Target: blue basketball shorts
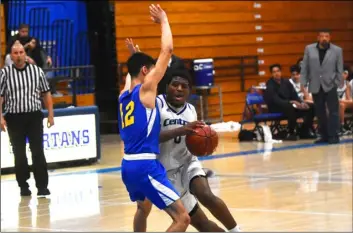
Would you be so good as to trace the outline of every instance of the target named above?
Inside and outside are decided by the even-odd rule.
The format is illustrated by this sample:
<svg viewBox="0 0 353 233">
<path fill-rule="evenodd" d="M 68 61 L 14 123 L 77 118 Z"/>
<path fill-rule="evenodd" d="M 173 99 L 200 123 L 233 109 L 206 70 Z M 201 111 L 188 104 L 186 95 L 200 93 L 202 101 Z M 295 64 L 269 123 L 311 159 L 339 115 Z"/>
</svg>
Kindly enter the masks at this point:
<svg viewBox="0 0 353 233">
<path fill-rule="evenodd" d="M 139 201 L 144 201 L 146 198 L 152 202 L 156 206 L 160 209 L 164 209 L 174 202 L 180 198 L 178 193 L 169 180 L 165 169 L 163 165 L 157 160 L 127 160 L 123 159 L 122 164 L 122 179 L 124 183 L 129 194 L 130 198 L 132 202 Z"/>
</svg>

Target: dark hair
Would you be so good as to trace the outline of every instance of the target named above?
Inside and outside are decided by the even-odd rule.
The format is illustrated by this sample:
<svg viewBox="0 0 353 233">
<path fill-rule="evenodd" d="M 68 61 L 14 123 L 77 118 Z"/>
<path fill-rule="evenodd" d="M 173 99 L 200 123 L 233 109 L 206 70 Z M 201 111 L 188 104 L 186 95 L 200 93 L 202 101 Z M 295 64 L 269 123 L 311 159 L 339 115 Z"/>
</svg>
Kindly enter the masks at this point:
<svg viewBox="0 0 353 233">
<path fill-rule="evenodd" d="M 278 68 L 281 70 L 282 68 L 280 64 L 277 63 L 275 64 L 270 65 L 269 69 L 272 74 L 272 72 L 273 68 L 277 67 Z"/>
<path fill-rule="evenodd" d="M 348 65 L 344 64 L 343 67 L 343 71 L 348 71 L 350 74 L 350 69 Z"/>
<path fill-rule="evenodd" d="M 319 33 L 329 33 L 330 35 L 331 31 L 332 30 L 325 28 L 321 28 L 323 29 L 319 29 L 318 32 Z"/>
<path fill-rule="evenodd" d="M 296 64 L 299 65 L 301 64 L 299 63 L 303 61 L 303 57 L 301 57 L 297 60 Z"/>
<path fill-rule="evenodd" d="M 300 65 L 296 64 L 294 66 L 293 64 L 290 68 L 290 71 L 291 73 L 296 72 L 300 73 L 301 69 Z"/>
<path fill-rule="evenodd" d="M 348 72 L 348 76 L 347 81 L 350 81 L 352 78 L 351 71 L 349 66 L 345 64 L 343 67 L 343 72 L 347 71 Z"/>
<path fill-rule="evenodd" d="M 152 67 L 151 66 L 155 65 L 155 63 L 154 59 L 150 56 L 146 54 L 141 52 L 137 52 L 130 56 L 127 62 L 128 72 L 131 76 L 131 78 L 133 78 L 138 76 L 142 67 L 145 66 L 148 68 Z"/>
<path fill-rule="evenodd" d="M 27 24 L 20 24 L 18 29 L 20 30 L 24 28 L 28 28 L 29 30 L 29 25 Z"/>
<path fill-rule="evenodd" d="M 185 79 L 189 84 L 190 89 L 192 85 L 192 81 L 191 76 L 188 70 L 187 69 L 183 69 L 177 68 L 175 69 L 171 69 L 170 72 L 167 77 L 168 77 L 167 85 L 169 85 L 172 81 L 174 77 L 179 77 Z"/>
</svg>

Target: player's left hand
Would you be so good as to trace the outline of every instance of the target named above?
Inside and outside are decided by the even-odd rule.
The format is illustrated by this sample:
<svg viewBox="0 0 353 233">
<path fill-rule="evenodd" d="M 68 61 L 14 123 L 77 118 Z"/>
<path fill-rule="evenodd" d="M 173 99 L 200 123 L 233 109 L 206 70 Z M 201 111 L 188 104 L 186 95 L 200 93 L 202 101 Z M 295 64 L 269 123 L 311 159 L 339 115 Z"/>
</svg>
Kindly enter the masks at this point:
<svg viewBox="0 0 353 233">
<path fill-rule="evenodd" d="M 187 124 L 184 126 L 183 127 L 185 134 L 185 135 L 187 134 L 194 133 L 196 128 L 200 128 L 204 126 L 205 124 L 204 122 L 200 121 L 193 121 L 195 122 L 191 122 Z"/>
<path fill-rule="evenodd" d="M 139 49 L 137 45 L 136 46 L 135 48 L 132 38 L 126 38 L 125 42 L 126 46 L 128 49 L 131 55 L 137 52 L 139 52 Z"/>
</svg>

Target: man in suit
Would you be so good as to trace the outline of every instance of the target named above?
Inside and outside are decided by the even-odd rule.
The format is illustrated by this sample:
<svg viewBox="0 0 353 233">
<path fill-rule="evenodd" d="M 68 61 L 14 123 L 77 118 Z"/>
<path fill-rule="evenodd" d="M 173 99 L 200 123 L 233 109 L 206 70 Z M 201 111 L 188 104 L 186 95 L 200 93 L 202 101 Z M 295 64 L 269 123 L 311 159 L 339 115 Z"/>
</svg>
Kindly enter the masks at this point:
<svg viewBox="0 0 353 233">
<path fill-rule="evenodd" d="M 321 137 L 316 143 L 327 143 L 334 144 L 339 143 L 339 139 L 338 135 L 339 129 L 339 103 L 337 91 L 337 87 L 341 84 L 342 80 L 343 64 L 343 60 L 342 49 L 334 44 L 330 43 L 330 32 L 327 30 L 320 30 L 318 37 L 318 42 L 306 46 L 301 71 L 301 85 L 304 87 L 309 85 L 309 92 L 312 93 L 315 107 L 315 111 L 318 118 L 319 130 Z M 327 118 L 326 105 L 329 111 L 328 118 Z"/>
</svg>

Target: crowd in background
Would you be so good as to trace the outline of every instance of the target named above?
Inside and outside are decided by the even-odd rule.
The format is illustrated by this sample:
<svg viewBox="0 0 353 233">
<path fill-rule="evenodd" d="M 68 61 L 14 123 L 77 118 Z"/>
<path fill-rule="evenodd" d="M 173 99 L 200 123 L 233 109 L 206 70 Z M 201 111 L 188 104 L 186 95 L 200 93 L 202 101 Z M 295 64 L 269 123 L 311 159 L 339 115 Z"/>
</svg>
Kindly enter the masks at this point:
<svg viewBox="0 0 353 233">
<path fill-rule="evenodd" d="M 282 68 L 281 64 L 274 64 L 270 66 L 270 72 L 272 77 L 267 81 L 264 96 L 269 112 L 282 113 L 285 115 L 288 121 L 288 133 L 285 138 L 289 140 L 316 138 L 320 133 L 313 125 L 314 119 L 317 114 L 318 106 L 315 106 L 315 101 L 308 85 L 301 85 L 302 70 L 304 59 L 300 58 L 297 62 L 290 67 L 291 78 L 287 79 L 282 76 Z M 25 24 L 21 24 L 16 34 L 9 39 L 6 52 L 5 66 L 13 64 L 10 54 L 11 46 L 17 42 L 23 45 L 27 54 L 26 61 L 31 64 L 35 64 L 44 69 L 49 67 L 53 64 L 51 58 L 40 45 L 39 39 L 29 36 L 29 25 Z M 352 129 L 345 123 L 345 112 L 353 110 L 353 86 L 352 73 L 349 66 L 342 63 L 342 81 L 336 85 L 335 90 L 339 100 L 338 118 L 339 124 L 339 135 L 346 135 L 352 133 Z M 158 94 L 164 94 L 167 78 L 171 70 L 176 69 L 186 69 L 183 60 L 174 54 L 170 61 L 169 66 L 163 79 L 158 86 Z M 328 48 L 322 50 L 318 47 L 320 55 L 321 63 L 324 61 L 325 54 L 328 49 L 332 50 L 336 47 L 328 39 L 326 42 Z M 334 103 L 329 102 L 325 104 L 329 117 L 331 111 L 335 116 L 335 111 L 329 109 Z M 319 99 L 325 98 L 325 94 L 327 90 L 322 91 L 322 87 L 318 87 L 318 92 L 323 94 Z M 129 42 L 133 45 L 128 46 L 132 54 L 139 47 L 134 47 L 132 41 Z M 297 118 L 303 118 L 303 123 L 299 127 L 297 123 Z M 325 120 L 325 125 L 329 123 Z M 329 64 L 325 63 L 325 67 Z M 321 113 L 320 119 L 323 117 Z M 331 62 L 338 62 L 334 60 Z"/>
<path fill-rule="evenodd" d="M 298 60 L 298 62 L 290 67 L 291 79 L 282 78 L 282 68 L 280 64 L 274 64 L 270 66 L 270 70 L 272 77 L 267 81 L 264 96 L 269 112 L 274 113 L 283 113 L 288 121 L 288 133 L 285 139 L 292 140 L 314 138 L 321 137 L 315 142 L 328 142 L 334 144 L 339 142 L 339 136 L 353 133 L 350 125 L 346 123 L 345 113 L 353 110 L 353 84 L 352 73 L 348 65 L 343 65 L 342 49 L 330 42 L 330 33 L 327 29 L 319 32 L 318 42 L 307 46 L 305 50 L 305 57 Z M 318 129 L 316 130 L 313 123 L 316 115 L 318 122 Z M 297 124 L 297 118 L 303 118 L 303 124 Z"/>
</svg>

